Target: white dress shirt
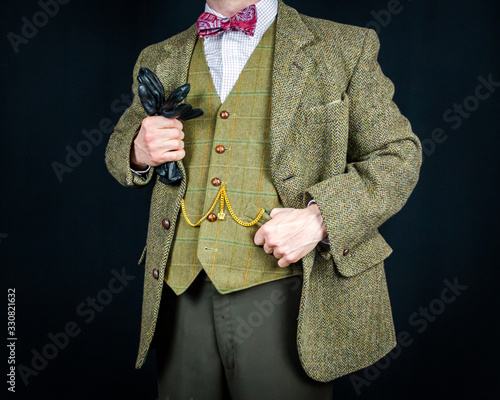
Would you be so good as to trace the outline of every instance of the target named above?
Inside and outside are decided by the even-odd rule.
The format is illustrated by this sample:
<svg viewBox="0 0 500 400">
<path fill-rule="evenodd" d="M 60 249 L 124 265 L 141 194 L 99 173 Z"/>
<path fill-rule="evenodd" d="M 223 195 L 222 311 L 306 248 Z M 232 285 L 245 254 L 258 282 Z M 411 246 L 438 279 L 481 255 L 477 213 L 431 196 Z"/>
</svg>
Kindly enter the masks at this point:
<svg viewBox="0 0 500 400">
<path fill-rule="evenodd" d="M 255 3 L 256 8 L 257 20 L 255 31 L 253 36 L 247 35 L 240 31 L 228 31 L 212 36 L 208 36 L 204 38 L 204 48 L 206 59 L 216 91 L 220 98 L 221 102 L 224 102 L 240 75 L 245 65 L 265 33 L 276 18 L 278 6 L 278 0 L 261 0 Z M 212 9 L 206 3 L 205 8 L 205 12 L 211 13 L 222 18 L 226 17 Z"/>
</svg>

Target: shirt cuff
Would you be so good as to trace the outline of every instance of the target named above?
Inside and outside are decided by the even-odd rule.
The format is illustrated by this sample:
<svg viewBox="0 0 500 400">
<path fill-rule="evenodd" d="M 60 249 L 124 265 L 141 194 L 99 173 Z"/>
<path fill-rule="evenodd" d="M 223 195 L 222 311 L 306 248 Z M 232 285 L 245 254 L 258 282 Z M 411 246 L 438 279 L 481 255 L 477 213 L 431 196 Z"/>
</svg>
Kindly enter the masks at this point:
<svg viewBox="0 0 500 400">
<path fill-rule="evenodd" d="M 132 172 L 137 175 L 139 176 L 143 176 L 144 174 L 148 173 L 151 167 L 149 165 L 148 168 L 146 170 L 140 171 L 135 170 L 131 168 L 130 167 L 131 172 Z"/>
<path fill-rule="evenodd" d="M 323 243 L 327 245 L 329 245 L 330 244 L 328 235 L 324 237 L 321 241 Z M 317 204 L 315 200 L 313 199 L 308 202 L 307 206 L 308 208 L 310 204 Z"/>
</svg>

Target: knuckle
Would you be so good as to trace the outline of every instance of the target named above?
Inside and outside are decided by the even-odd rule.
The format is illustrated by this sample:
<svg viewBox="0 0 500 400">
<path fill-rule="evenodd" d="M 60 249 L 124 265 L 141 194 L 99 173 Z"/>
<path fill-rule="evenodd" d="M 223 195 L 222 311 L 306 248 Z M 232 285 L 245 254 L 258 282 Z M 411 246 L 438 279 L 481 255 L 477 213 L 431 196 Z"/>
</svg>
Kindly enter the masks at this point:
<svg viewBox="0 0 500 400">
<path fill-rule="evenodd" d="M 180 121 L 176 118 L 166 118 L 164 121 L 164 125 L 166 128 L 173 129 L 178 129 Z"/>
<path fill-rule="evenodd" d="M 179 129 L 175 127 L 176 128 L 172 128 L 171 133 L 171 135 L 173 139 L 177 139 L 179 140 L 183 138 L 183 134 L 182 130 Z"/>
<path fill-rule="evenodd" d="M 175 140 L 170 140 L 168 146 L 171 151 L 177 151 L 179 148 L 179 141 L 174 139 Z"/>
</svg>

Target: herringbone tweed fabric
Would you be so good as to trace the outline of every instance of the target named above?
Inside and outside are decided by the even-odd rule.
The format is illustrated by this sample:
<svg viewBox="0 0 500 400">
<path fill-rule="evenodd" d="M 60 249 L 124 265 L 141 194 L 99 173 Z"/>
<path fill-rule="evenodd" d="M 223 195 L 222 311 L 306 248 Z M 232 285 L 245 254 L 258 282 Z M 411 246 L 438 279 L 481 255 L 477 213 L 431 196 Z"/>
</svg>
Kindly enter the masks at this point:
<svg viewBox="0 0 500 400">
<path fill-rule="evenodd" d="M 184 199 L 188 216 L 193 223 L 199 220 L 211 207 L 220 187 L 211 185 L 212 178 L 218 178 L 227 185 L 227 191 L 234 213 L 245 222 L 251 222 L 256 216 L 260 207 L 269 210 L 282 205 L 272 182 L 270 166 L 269 113 L 275 33 L 274 23 L 264 35 L 248 61 L 231 92 L 222 105 L 213 84 L 205 56 L 202 39 L 198 40 L 192 55 L 188 77 L 191 89 L 187 102 L 206 111 L 203 117 L 184 122 L 186 157 L 182 160 L 186 171 L 187 190 Z M 191 227 L 183 217 L 179 217 L 165 276 L 166 283 L 179 295 L 185 291 L 203 268 L 220 293 L 227 293 L 290 276 L 302 274 L 299 262 L 287 268 L 280 268 L 275 257 L 253 243 L 253 237 L 257 229 L 271 217 L 265 213 L 258 224 L 252 227 L 246 227 L 239 224 L 232 218 L 226 206 L 225 211 L 226 217 L 212 222 L 204 220 L 199 227 Z M 217 145 L 222 145 L 227 149 L 221 154 L 216 152 Z M 224 119 L 219 115 L 223 111 L 229 112 L 229 118 Z M 217 205 L 215 213 L 221 208 Z"/>
<path fill-rule="evenodd" d="M 316 200 L 324 220 L 330 240 L 328 253 L 318 247 L 303 258 L 303 287 L 298 321 L 297 344 L 302 365 L 309 376 L 320 381 L 331 380 L 372 364 L 392 349 L 396 343 L 383 263 L 392 250 L 379 233 L 377 227 L 402 208 L 417 182 L 421 161 L 421 146 L 408 121 L 393 102 L 394 87 L 376 62 L 380 43 L 374 31 L 301 15 L 280 1 L 277 19 L 270 111 L 270 165 L 273 184 L 284 207 L 303 208 L 312 197 Z M 155 179 L 148 232 L 146 261 L 141 339 L 136 367 L 142 366 L 154 333 L 166 265 L 180 211 L 180 201 L 186 193 L 186 180 L 176 186 L 166 186 Z M 193 25 L 187 31 L 145 49 L 140 55 L 135 68 L 133 92 L 138 93 L 135 81 L 139 67 L 144 66 L 156 71 L 168 92 L 187 81 L 189 63 L 196 41 L 196 29 Z M 123 115 L 109 141 L 106 156 L 107 168 L 122 185 L 133 187 L 142 187 L 154 179 L 152 170 L 146 177 L 135 176 L 129 169 L 129 155 L 134 135 L 145 115 L 136 96 L 133 104 Z M 165 217 L 171 221 L 170 230 L 163 229 L 161 222 Z M 160 271 L 159 279 L 155 279 L 152 272 L 155 267 Z M 179 164 L 185 175 L 183 163 Z"/>
</svg>

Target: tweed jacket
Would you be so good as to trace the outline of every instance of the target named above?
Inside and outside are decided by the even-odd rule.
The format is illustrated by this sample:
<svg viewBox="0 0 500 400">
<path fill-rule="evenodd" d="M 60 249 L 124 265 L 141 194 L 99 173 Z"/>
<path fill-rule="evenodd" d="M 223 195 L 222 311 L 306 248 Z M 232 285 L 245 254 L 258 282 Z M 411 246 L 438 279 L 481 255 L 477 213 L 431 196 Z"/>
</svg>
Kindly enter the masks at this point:
<svg viewBox="0 0 500 400">
<path fill-rule="evenodd" d="M 319 381 L 328 381 L 372 364 L 389 352 L 396 344 L 393 322 L 383 263 L 392 251 L 378 231 L 378 227 L 404 205 L 417 182 L 421 161 L 421 146 L 409 123 L 392 101 L 394 90 L 392 83 L 382 72 L 377 62 L 379 43 L 376 33 L 371 30 L 304 16 L 280 1 L 278 9 L 271 95 L 270 148 L 272 180 L 284 207 L 304 208 L 310 199 L 316 199 L 330 239 L 330 249 L 319 247 L 302 258 L 303 284 L 298 318 L 297 347 L 302 366 L 310 377 Z M 140 261 L 145 263 L 145 273 L 140 347 L 136 367 L 140 368 L 144 362 L 154 334 L 162 292 L 166 264 L 180 211 L 180 202 L 186 191 L 186 179 L 177 185 L 164 185 L 151 169 L 143 178 L 130 172 L 130 151 L 135 133 L 146 116 L 137 97 L 136 77 L 140 67 L 147 67 L 157 72 L 167 93 L 186 82 L 190 60 L 197 34 L 194 24 L 187 30 L 160 43 L 148 47 L 141 52 L 133 73 L 134 101 L 120 119 L 106 149 L 106 164 L 112 175 L 124 186 L 141 187 L 154 180 L 146 247 Z M 168 230 L 161 225 L 164 218 L 171 222 Z M 177 163 L 185 175 L 183 162 Z"/>
</svg>

